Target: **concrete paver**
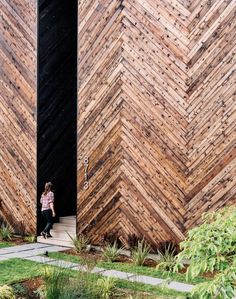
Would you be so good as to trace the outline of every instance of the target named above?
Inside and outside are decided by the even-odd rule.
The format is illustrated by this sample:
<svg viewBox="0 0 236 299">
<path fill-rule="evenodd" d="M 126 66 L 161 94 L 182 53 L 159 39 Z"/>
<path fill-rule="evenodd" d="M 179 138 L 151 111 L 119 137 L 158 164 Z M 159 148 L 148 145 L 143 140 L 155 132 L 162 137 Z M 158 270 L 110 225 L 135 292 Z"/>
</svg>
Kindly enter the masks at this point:
<svg viewBox="0 0 236 299">
<path fill-rule="evenodd" d="M 126 280 L 130 278 L 130 277 L 134 275 L 135 274 L 130 273 L 122 272 L 124 271 L 111 270 L 107 270 L 101 273 L 102 276 L 111 277 L 112 277 L 120 279 L 124 279 Z"/>
<path fill-rule="evenodd" d="M 168 288 L 178 291 L 187 292 L 191 292 L 191 290 L 192 290 L 194 286 L 193 285 L 189 285 L 184 283 L 176 282 L 171 282 L 168 284 Z"/>
<path fill-rule="evenodd" d="M 49 246 L 48 245 L 37 243 L 31 243 L 33 244 L 29 244 L 19 245 L 15 246 L 7 247 L 0 249 L 0 255 L 6 254 L 7 253 L 11 253 L 24 251 L 33 250 L 41 248 L 45 248 Z"/>
<path fill-rule="evenodd" d="M 74 263 L 61 260 L 55 260 L 53 261 L 52 262 L 51 260 L 50 265 L 57 266 L 63 268 L 74 268 L 78 266 L 78 264 Z"/>
<path fill-rule="evenodd" d="M 130 277 L 129 280 L 130 281 L 134 282 L 138 282 L 151 285 L 156 286 L 164 283 L 166 281 L 163 279 L 161 279 L 148 276 L 140 275 L 134 275 Z"/>
<path fill-rule="evenodd" d="M 46 264 L 54 261 L 56 260 L 48 257 L 42 256 L 30 256 L 32 257 L 27 257 L 23 259 L 28 260 L 36 262 Z"/>
<path fill-rule="evenodd" d="M 107 270 L 103 268 L 94 267 L 92 271 L 91 272 L 91 273 L 96 274 L 100 274 L 104 272 L 105 271 Z"/>
</svg>

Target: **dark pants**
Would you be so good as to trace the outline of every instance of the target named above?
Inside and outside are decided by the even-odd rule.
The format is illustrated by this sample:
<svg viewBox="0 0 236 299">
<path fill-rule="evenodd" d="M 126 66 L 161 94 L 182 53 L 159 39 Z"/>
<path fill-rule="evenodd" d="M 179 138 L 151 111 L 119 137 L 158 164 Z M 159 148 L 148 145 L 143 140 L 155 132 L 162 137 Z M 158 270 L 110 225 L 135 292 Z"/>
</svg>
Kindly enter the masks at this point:
<svg viewBox="0 0 236 299">
<path fill-rule="evenodd" d="M 44 232 L 49 234 L 53 224 L 52 215 L 52 211 L 53 210 L 50 209 L 42 211 L 42 214 L 47 223 L 43 231 Z"/>
</svg>

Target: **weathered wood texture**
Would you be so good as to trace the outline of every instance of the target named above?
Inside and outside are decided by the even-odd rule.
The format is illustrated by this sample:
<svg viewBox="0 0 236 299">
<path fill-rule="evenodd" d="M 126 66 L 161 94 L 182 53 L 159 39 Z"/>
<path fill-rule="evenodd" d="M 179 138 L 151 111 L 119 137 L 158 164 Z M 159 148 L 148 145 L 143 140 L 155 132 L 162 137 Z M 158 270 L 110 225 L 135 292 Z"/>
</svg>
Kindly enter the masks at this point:
<svg viewBox="0 0 236 299">
<path fill-rule="evenodd" d="M 152 245 L 167 240 L 179 241 L 183 238 L 186 231 L 198 223 L 203 212 L 236 202 L 235 102 L 236 18 L 236 1 L 216 1 L 149 0 L 110 0 L 92 1 L 80 0 L 79 5 L 79 78 L 78 105 L 79 109 L 78 132 L 78 231 L 89 235 L 93 243 L 99 243 L 103 235 L 108 233 L 117 234 L 124 244 L 128 244 L 128 236 L 134 234 L 145 237 Z M 84 178 L 83 158 L 89 156 L 89 166 L 88 170 L 89 188 L 83 190 Z"/>
<path fill-rule="evenodd" d="M 60 0 L 60 6 L 58 0 L 38 0 L 38 114 L 37 123 L 38 127 L 37 142 L 37 169 L 38 191 L 38 203 L 46 181 L 52 181 L 55 187 L 55 205 L 58 216 L 74 215 L 76 212 L 76 146 L 77 89 L 77 1 L 73 0 L 69 1 L 65 0 Z M 42 223 L 40 220 L 40 204 L 38 207 L 38 224 Z"/>
<path fill-rule="evenodd" d="M 32 0 L 24 0 L 20 1 L 12 0 L 0 0 L 1 19 L 0 24 L 0 80 L 1 89 L 0 98 L 0 218 L 12 225 L 17 232 L 24 230 L 28 232 L 35 233 L 36 229 L 36 70 L 37 66 L 36 61 L 36 45 L 37 41 L 36 22 L 36 2 Z"/>
</svg>

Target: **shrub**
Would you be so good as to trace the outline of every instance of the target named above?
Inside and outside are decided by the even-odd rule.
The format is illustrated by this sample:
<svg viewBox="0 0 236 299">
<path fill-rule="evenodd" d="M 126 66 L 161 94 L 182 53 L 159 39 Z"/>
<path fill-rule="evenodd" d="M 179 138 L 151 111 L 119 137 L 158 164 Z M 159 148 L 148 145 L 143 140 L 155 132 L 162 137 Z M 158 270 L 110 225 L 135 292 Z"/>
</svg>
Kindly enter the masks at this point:
<svg viewBox="0 0 236 299">
<path fill-rule="evenodd" d="M 31 243 L 35 243 L 36 241 L 36 236 L 34 235 L 29 235 L 24 237 L 24 241 Z"/>
<path fill-rule="evenodd" d="M 150 248 L 144 240 L 143 238 L 141 241 L 138 241 L 138 245 L 137 246 L 131 253 L 132 259 L 135 265 L 139 266 L 143 265 L 147 257 L 150 252 Z"/>
<path fill-rule="evenodd" d="M 19 297 L 21 298 L 25 298 L 27 294 L 27 288 L 21 283 L 17 283 L 12 286 L 14 294 Z"/>
<path fill-rule="evenodd" d="M 203 223 L 199 226 L 189 231 L 186 240 L 179 245 L 182 250 L 177 257 L 177 263 L 175 267 L 176 272 L 179 268 L 183 268 L 182 260 L 190 260 L 190 264 L 187 269 L 186 276 L 187 279 L 195 277 L 203 273 L 208 272 L 217 273 L 213 280 L 199 284 L 193 289 L 192 294 L 200 298 L 206 299 L 211 298 L 222 298 L 226 299 L 233 298 L 236 292 L 236 207 L 228 207 L 215 212 L 206 213 L 203 217 Z"/>
<path fill-rule="evenodd" d="M 46 299 L 46 292 L 45 285 L 42 285 L 35 290 L 37 291 L 34 291 L 34 295 L 35 294 L 37 298 L 42 299 Z"/>
<path fill-rule="evenodd" d="M 113 245 L 109 244 L 103 249 L 103 255 L 102 255 L 104 260 L 110 262 L 112 262 L 116 260 L 121 252 L 122 249 L 123 251 L 123 247 L 119 248 L 116 241 L 115 241 Z"/>
<path fill-rule="evenodd" d="M 5 240 L 3 241 L 8 241 L 12 239 L 13 231 L 13 230 L 10 225 L 2 223 L 0 229 L 0 239 Z"/>
<path fill-rule="evenodd" d="M 78 273 L 78 276 L 74 277 L 73 275 L 71 278 L 71 273 L 68 269 L 64 269 L 59 267 L 45 267 L 43 273 L 44 284 L 41 289 L 36 292 L 40 299 L 75 299 L 79 298 L 88 299 L 97 299 L 101 298 L 100 294 L 100 290 L 97 286 L 97 278 L 92 276 L 88 271 Z M 60 266 L 60 264 L 57 265 Z"/>
<path fill-rule="evenodd" d="M 73 237 L 68 233 L 67 233 L 69 236 L 71 240 L 74 247 L 74 251 L 75 249 L 76 253 L 80 253 L 85 250 L 86 250 L 88 243 L 88 238 L 85 236 L 81 234 L 78 236 Z"/>
<path fill-rule="evenodd" d="M 102 278 L 98 279 L 97 284 L 99 292 L 100 298 L 104 299 L 108 299 L 113 297 L 116 294 L 117 290 L 115 284 L 115 279 L 111 277 L 106 277 L 108 278 Z"/>
<path fill-rule="evenodd" d="M 102 236 L 101 240 L 102 241 L 100 242 L 106 246 L 108 244 L 114 244 L 116 241 L 116 243 L 119 248 L 123 246 L 122 242 L 120 241 L 119 236 L 118 234 L 113 232 L 114 233 L 106 233 Z"/>
<path fill-rule="evenodd" d="M 66 274 L 65 270 L 58 267 L 47 267 L 47 265 L 44 269 L 43 273 L 43 277 L 44 281 L 46 298 L 49 299 L 58 299 L 62 289 L 62 287 L 68 284 L 69 278 Z"/>
<path fill-rule="evenodd" d="M 15 297 L 14 293 L 13 288 L 10 287 L 6 285 L 2 285 L 4 286 L 0 286 L 0 299 L 15 299 Z"/>
<path fill-rule="evenodd" d="M 176 264 L 176 248 L 174 244 L 170 243 L 167 243 L 169 244 L 165 246 L 163 251 L 157 249 L 159 258 L 158 264 L 156 268 L 160 270 L 169 271 L 173 271 L 174 268 Z"/>
</svg>

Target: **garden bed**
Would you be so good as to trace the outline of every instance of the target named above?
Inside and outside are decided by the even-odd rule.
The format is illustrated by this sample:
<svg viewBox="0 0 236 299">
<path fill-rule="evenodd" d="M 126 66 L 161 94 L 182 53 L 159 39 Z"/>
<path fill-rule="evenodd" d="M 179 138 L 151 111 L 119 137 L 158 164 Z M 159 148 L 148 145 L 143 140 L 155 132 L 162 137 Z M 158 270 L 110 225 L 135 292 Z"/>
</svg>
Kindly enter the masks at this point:
<svg viewBox="0 0 236 299">
<path fill-rule="evenodd" d="M 41 277 L 45 267 L 44 265 L 33 262 L 20 259 L 12 259 L 0 262 L 1 273 L 0 278 L 0 286 L 5 284 L 13 286 L 14 289 L 18 295 L 17 299 L 18 298 L 33 299 L 39 298 L 35 292 L 38 288 L 42 285 L 43 281 Z M 186 293 L 177 292 L 160 286 L 154 286 L 148 285 L 141 283 L 136 283 L 123 280 L 119 279 L 116 279 L 115 282 L 117 290 L 117 295 L 114 296 L 114 298 L 129 298 L 131 294 L 135 298 L 159 299 L 164 298 L 185 298 Z M 86 279 L 88 284 L 88 280 L 92 280 L 94 285 L 101 276 L 94 274 L 87 273 Z M 71 279 L 76 279 L 84 274 L 83 273 L 71 270 L 67 270 Z M 85 298 L 92 299 L 89 297 L 82 297 Z M 55 268 L 56 267 L 48 266 L 51 268 Z"/>
<path fill-rule="evenodd" d="M 187 282 L 185 274 L 185 269 L 178 273 L 173 273 L 156 269 L 157 262 L 148 259 L 146 263 L 142 266 L 137 266 L 133 264 L 132 259 L 128 257 L 123 255 L 119 255 L 119 257 L 116 261 L 112 262 L 106 262 L 102 260 L 102 252 L 82 252 L 78 254 L 72 249 L 61 252 L 48 253 L 48 256 L 54 259 L 68 261 L 76 263 L 84 264 L 88 262 L 102 268 L 109 270 L 115 270 L 154 277 L 156 278 L 169 279 L 175 281 L 186 283 L 197 284 L 201 282 L 205 282 L 206 280 L 210 279 L 212 274 L 208 276 L 207 275 L 203 277 L 199 277 L 192 279 Z"/>
<path fill-rule="evenodd" d="M 36 278 L 29 279 L 12 285 L 15 294 L 17 299 L 19 298 L 20 299 L 24 298 L 27 299 L 38 299 L 39 297 L 37 294 L 37 293 L 39 289 L 43 284 L 43 279 L 40 277 L 34 277 Z"/>
</svg>

